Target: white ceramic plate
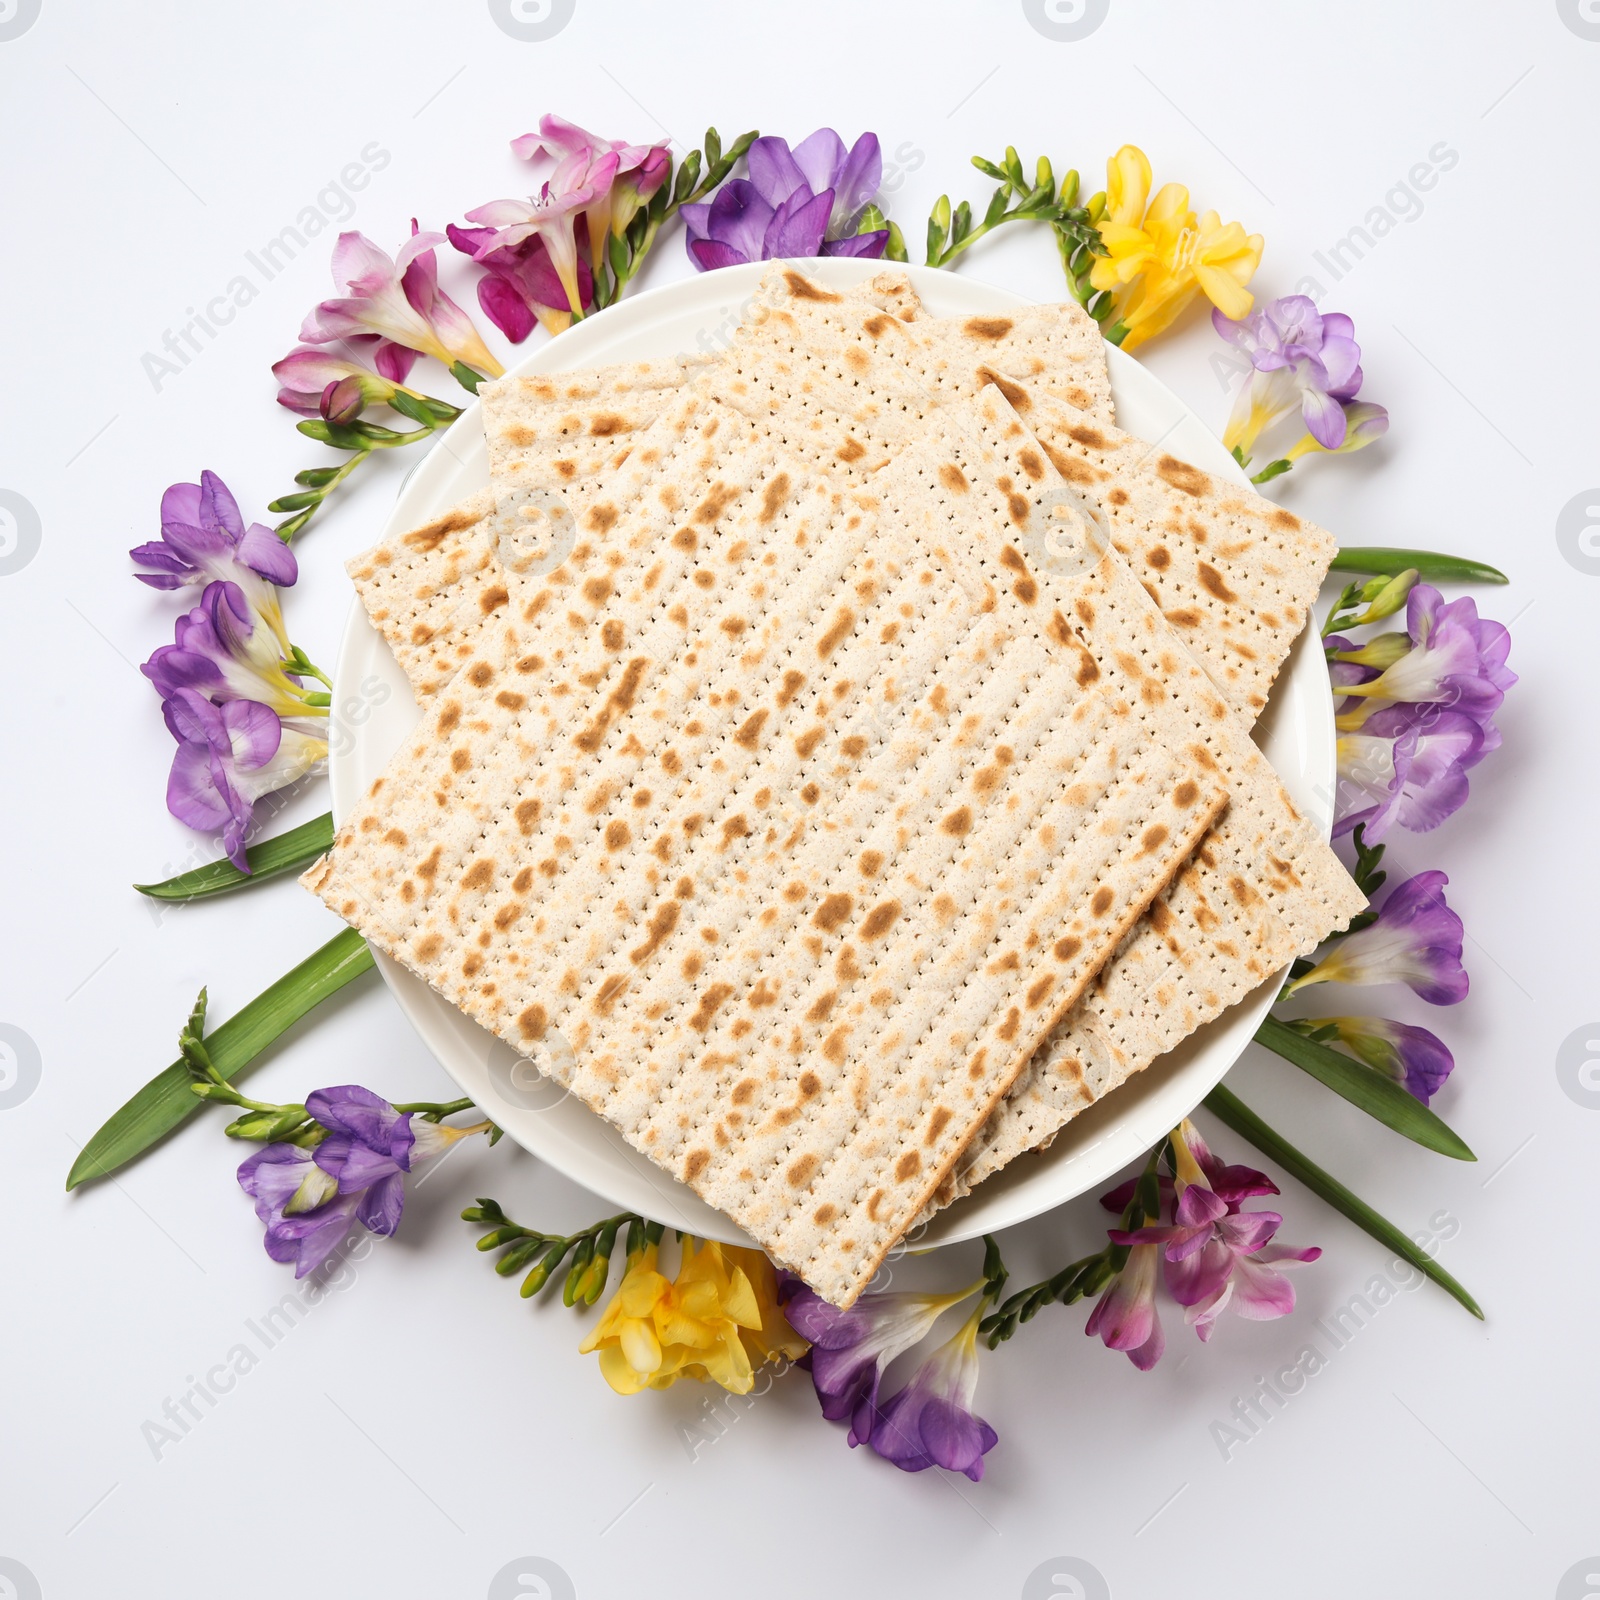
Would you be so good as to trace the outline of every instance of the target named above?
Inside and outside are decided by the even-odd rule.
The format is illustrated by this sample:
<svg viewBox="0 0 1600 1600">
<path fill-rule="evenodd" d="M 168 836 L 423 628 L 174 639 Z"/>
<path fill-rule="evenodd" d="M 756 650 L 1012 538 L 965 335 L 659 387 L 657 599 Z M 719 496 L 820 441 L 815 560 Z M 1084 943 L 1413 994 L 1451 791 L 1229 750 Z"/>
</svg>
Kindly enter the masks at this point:
<svg viewBox="0 0 1600 1600">
<path fill-rule="evenodd" d="M 628 1145 L 607 1124 L 397 963 L 379 954 L 377 965 L 406 1015 L 451 1077 L 519 1144 L 619 1208 L 635 1210 L 699 1236 L 749 1243 L 730 1222 Z M 1046 1153 L 1022 1157 L 937 1218 L 921 1244 L 949 1244 L 1020 1222 L 1101 1184 L 1184 1117 L 1231 1068 L 1272 1002 L 1274 981 L 1069 1124 Z M 763 268 L 753 265 L 716 271 L 630 298 L 537 348 L 512 371 L 531 374 L 725 347 L 750 302 Z M 341 821 L 398 747 L 419 715 L 402 672 L 358 602 L 353 605 L 335 672 L 331 776 L 334 816 Z M 1320 651 L 1309 634 L 1299 640 L 1255 735 L 1301 808 L 1327 830 L 1334 772 L 1332 706 Z M 1243 480 L 1243 473 L 1207 428 L 1135 360 L 1109 349 L 1112 388 L 1120 426 L 1219 476 Z M 434 518 L 488 482 L 487 451 L 474 403 L 408 477 L 382 536 L 392 537 Z M 949 272 L 914 266 L 907 270 L 929 316 L 993 314 L 1027 303 L 1020 296 Z M 876 262 L 830 260 L 803 263 L 804 269 L 833 285 L 846 285 L 882 269 Z"/>
</svg>

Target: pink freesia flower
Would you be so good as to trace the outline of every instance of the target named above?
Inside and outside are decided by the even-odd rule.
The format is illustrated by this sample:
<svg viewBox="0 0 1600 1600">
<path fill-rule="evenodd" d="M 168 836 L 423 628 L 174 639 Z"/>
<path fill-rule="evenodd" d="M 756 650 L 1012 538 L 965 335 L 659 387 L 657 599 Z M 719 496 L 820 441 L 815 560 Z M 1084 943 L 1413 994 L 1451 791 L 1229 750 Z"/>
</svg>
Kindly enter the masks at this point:
<svg viewBox="0 0 1600 1600">
<path fill-rule="evenodd" d="M 402 386 L 416 357 L 415 352 L 390 343 L 384 361 L 391 374 L 382 375 L 316 346 L 299 345 L 271 368 L 280 385 L 277 402 L 302 416 L 329 418 L 336 403 L 331 392 L 358 394 L 362 405 L 387 403 Z"/>
<path fill-rule="evenodd" d="M 299 337 L 309 345 L 324 345 L 340 340 L 377 338 L 375 363 L 380 373 L 398 383 L 405 375 L 390 348 L 395 346 L 434 357 L 448 367 L 459 362 L 498 378 L 504 371 L 485 346 L 472 320 L 438 287 L 435 248 L 446 241 L 442 234 L 419 232 L 414 220 L 412 236 L 393 259 L 358 232 L 342 232 L 334 249 L 332 267 L 335 281 L 347 294 L 320 303 L 306 318 Z"/>
<path fill-rule="evenodd" d="M 1141 1243 L 1133 1245 L 1124 1269 L 1110 1282 L 1092 1311 L 1084 1330 L 1088 1336 L 1099 1336 L 1108 1348 L 1124 1351 L 1139 1370 L 1146 1371 L 1155 1365 L 1165 1349 L 1165 1338 L 1155 1304 L 1160 1252 L 1155 1244 Z"/>
<path fill-rule="evenodd" d="M 527 339 L 536 322 L 553 335 L 563 331 L 571 324 L 572 313 L 565 290 L 551 260 L 544 238 L 536 234 L 508 247 L 497 245 L 498 230 L 486 227 L 462 228 L 450 223 L 445 231 L 454 247 L 486 269 L 476 288 L 479 302 L 486 315 L 513 344 Z M 587 259 L 579 255 L 576 263 L 580 306 L 587 307 L 593 300 L 593 276 Z"/>
<path fill-rule="evenodd" d="M 548 157 L 559 163 L 581 160 L 585 174 L 594 174 L 608 158 L 615 157 L 612 179 L 585 207 L 589 249 L 596 269 L 603 264 L 607 235 L 622 236 L 641 205 L 649 203 L 671 172 L 671 160 L 667 146 L 605 140 L 553 114 L 545 114 L 536 133 L 528 133 L 512 141 L 512 151 L 519 157 L 531 160 Z"/>
<path fill-rule="evenodd" d="M 584 302 L 578 271 L 577 221 L 593 208 L 609 223 L 609 194 L 618 170 L 619 158 L 615 151 L 591 159 L 590 151 L 579 149 L 562 160 L 537 193 L 526 199 L 505 199 L 488 202 L 466 213 L 468 220 L 494 230 L 480 241 L 475 258 L 481 262 L 496 252 L 513 249 L 536 237 L 541 238 L 572 313 L 580 312 Z M 603 248 L 607 229 L 589 229 L 591 256 Z"/>
</svg>

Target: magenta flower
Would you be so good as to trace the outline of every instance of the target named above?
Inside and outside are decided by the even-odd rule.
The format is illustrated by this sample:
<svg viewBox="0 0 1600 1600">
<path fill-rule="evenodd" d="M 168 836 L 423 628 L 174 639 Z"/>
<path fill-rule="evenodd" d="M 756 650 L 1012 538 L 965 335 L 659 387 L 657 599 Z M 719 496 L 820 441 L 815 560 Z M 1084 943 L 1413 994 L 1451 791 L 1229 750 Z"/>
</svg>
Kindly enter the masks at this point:
<svg viewBox="0 0 1600 1600">
<path fill-rule="evenodd" d="M 250 872 L 244 845 L 257 800 L 320 768 L 328 753 L 325 730 L 282 719 L 269 707 L 252 699 L 230 699 L 217 706 L 193 688 L 177 688 L 163 700 L 163 716 L 178 745 L 167 785 L 167 808 L 177 819 L 200 831 L 222 833 L 225 852 L 241 872 Z"/>
<path fill-rule="evenodd" d="M 320 1090 L 306 1098 L 306 1109 L 329 1133 L 311 1148 L 285 1143 L 270 1144 L 241 1163 L 237 1175 L 241 1187 L 254 1199 L 257 1216 L 267 1224 L 264 1244 L 273 1261 L 295 1264 L 297 1279 L 315 1270 L 342 1241 L 354 1220 L 381 1237 L 395 1233 L 404 1207 L 404 1177 L 458 1140 L 485 1127 L 455 1129 L 403 1113 L 368 1089 L 352 1085 Z"/>
<path fill-rule="evenodd" d="M 1373 923 L 1338 940 L 1328 955 L 1284 990 L 1285 998 L 1310 985 L 1327 982 L 1366 985 L 1403 982 L 1430 1004 L 1455 1005 L 1467 995 L 1470 982 L 1461 962 L 1464 929 L 1461 919 L 1444 901 L 1447 874 L 1436 870 L 1419 873 L 1390 890 Z"/>
<path fill-rule="evenodd" d="M 571 307 L 542 235 L 534 234 L 511 246 L 496 246 L 497 230 L 490 228 L 461 228 L 451 224 L 445 229 L 452 245 L 487 270 L 476 286 L 480 306 L 497 328 L 513 343 L 523 343 L 538 322 L 554 335 L 571 324 Z M 576 265 L 580 309 L 590 306 L 593 298 L 593 274 L 586 258 L 579 256 Z"/>
<path fill-rule="evenodd" d="M 505 199 L 488 202 L 466 213 L 468 221 L 486 226 L 477 236 L 474 259 L 486 264 L 492 256 L 540 241 L 562 291 L 564 307 L 557 307 L 555 317 L 540 317 L 557 332 L 586 304 L 579 272 L 577 229 L 581 222 L 586 228 L 589 210 L 606 213 L 620 158 L 615 151 L 597 155 L 584 147 L 565 156 L 537 193 L 527 199 Z M 512 283 L 511 266 L 533 286 L 539 263 L 530 246 L 523 259 L 507 258 L 495 275 Z M 605 233 L 587 233 L 591 256 L 604 247 Z M 559 315 L 563 308 L 568 314 L 564 321 Z M 535 299 L 534 307 L 546 303 Z"/>
<path fill-rule="evenodd" d="M 595 173 L 608 158 L 614 158 L 613 177 L 587 206 L 584 215 L 592 261 L 596 268 L 602 266 L 607 236 L 622 237 L 640 207 L 650 201 L 669 176 L 672 164 L 668 146 L 660 144 L 636 145 L 599 138 L 553 114 L 544 115 L 537 131 L 511 141 L 514 154 L 530 161 L 545 156 L 558 162 L 581 161 L 585 174 Z"/>
<path fill-rule="evenodd" d="M 920 1365 L 907 1384 L 879 1408 L 868 1441 L 875 1452 L 908 1473 L 935 1466 L 963 1473 L 975 1483 L 983 1477 L 983 1456 L 999 1442 L 995 1430 L 972 1410 L 978 1374 L 977 1331 L 986 1302 L 981 1302 L 959 1332 Z"/>
<path fill-rule="evenodd" d="M 1217 1316 L 1229 1306 L 1247 1319 L 1266 1320 L 1287 1315 L 1294 1307 L 1294 1289 L 1277 1267 L 1318 1260 L 1320 1248 L 1298 1250 L 1272 1243 L 1282 1219 L 1278 1212 L 1241 1210 L 1242 1198 L 1277 1191 L 1275 1184 L 1254 1169 L 1223 1167 L 1211 1154 L 1195 1126 L 1186 1120 L 1171 1136 L 1177 1167 L 1172 1183 L 1176 1200 L 1172 1223 L 1110 1232 L 1113 1243 L 1161 1251 L 1166 1286 L 1203 1342 L 1208 1341 Z"/>
<path fill-rule="evenodd" d="M 1473 718 L 1489 735 L 1490 719 L 1518 678 L 1505 667 L 1510 645 L 1509 633 L 1501 624 L 1478 617 L 1475 603 L 1469 596 L 1447 604 L 1438 589 L 1418 583 L 1407 599 L 1407 634 L 1381 636 L 1358 649 L 1339 651 L 1335 659 L 1380 667 L 1379 673 L 1366 681 L 1341 686 L 1343 695 L 1370 700 L 1443 705 Z M 1340 728 L 1359 727 L 1368 713 L 1364 707 L 1340 718 Z"/>
<path fill-rule="evenodd" d="M 889 236 L 886 229 L 858 235 L 850 231 L 882 182 L 882 158 L 876 134 L 863 134 L 849 151 L 834 130 L 823 127 L 792 150 L 781 138 L 756 139 L 748 153 L 749 179 L 730 179 L 709 202 L 686 204 L 681 209 L 686 225 L 686 244 L 691 260 L 701 271 L 759 260 L 835 255 L 880 258 Z"/>
<path fill-rule="evenodd" d="M 1296 1028 L 1310 1030 L 1333 1028 L 1339 1041 L 1365 1064 L 1402 1085 L 1426 1106 L 1454 1068 L 1453 1056 L 1447 1046 L 1427 1029 L 1385 1018 L 1340 1016 L 1297 1021 Z"/>
<path fill-rule="evenodd" d="M 1125 1267 L 1110 1281 L 1093 1309 L 1084 1330 L 1087 1335 L 1100 1337 L 1108 1348 L 1125 1352 L 1136 1368 L 1146 1372 L 1158 1362 L 1166 1345 L 1155 1301 L 1160 1251 L 1155 1244 L 1137 1243 L 1131 1248 Z"/>
<path fill-rule="evenodd" d="M 825 1301 L 793 1275 L 783 1275 L 778 1295 L 791 1326 L 812 1344 L 806 1357 L 824 1417 L 832 1421 L 851 1420 L 848 1442 L 852 1448 L 871 1439 L 880 1415 L 878 1392 L 884 1370 L 899 1355 L 916 1344 L 929 1332 L 941 1312 L 969 1297 L 983 1286 L 981 1281 L 953 1294 L 940 1296 L 910 1292 L 864 1294 L 846 1311 Z"/>
<path fill-rule="evenodd" d="M 410 361 L 395 353 L 395 347 L 435 357 L 448 367 L 459 362 L 498 378 L 504 371 L 487 349 L 471 319 L 438 287 L 435 248 L 446 241 L 442 234 L 419 232 L 414 219 L 412 234 L 394 260 L 357 231 L 341 233 L 332 255 L 333 276 L 345 296 L 321 302 L 306 318 L 299 338 L 315 347 L 341 340 L 373 341 L 374 363 L 379 373 L 399 384 L 408 373 Z"/>
<path fill-rule="evenodd" d="M 1215 309 L 1211 317 L 1217 333 L 1251 359 L 1251 376 L 1239 391 L 1223 438 L 1228 448 L 1248 456 L 1261 432 L 1298 407 L 1311 437 L 1322 449 L 1337 450 L 1346 442 L 1347 421 L 1342 402 L 1354 399 L 1361 385 L 1360 348 L 1354 339 L 1352 319 L 1339 313 L 1320 314 L 1311 298 L 1295 295 L 1267 302 L 1236 323 Z"/>
<path fill-rule="evenodd" d="M 337 420 L 342 398 L 353 391 L 361 406 L 388 403 L 400 388 L 417 356 L 399 345 L 388 344 L 390 377 L 373 372 L 357 363 L 335 357 L 322 347 L 299 345 L 270 369 L 279 382 L 278 403 L 303 416 Z"/>
</svg>

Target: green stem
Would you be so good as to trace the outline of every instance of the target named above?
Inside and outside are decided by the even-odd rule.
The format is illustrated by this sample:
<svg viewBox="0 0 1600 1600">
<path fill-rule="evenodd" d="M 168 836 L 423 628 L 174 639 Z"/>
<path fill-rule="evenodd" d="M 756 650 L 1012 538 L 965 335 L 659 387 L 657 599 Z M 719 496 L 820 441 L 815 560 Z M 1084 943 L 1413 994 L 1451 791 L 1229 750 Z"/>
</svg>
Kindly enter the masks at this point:
<svg viewBox="0 0 1600 1600">
<path fill-rule="evenodd" d="M 1394 1252 L 1448 1292 L 1473 1315 L 1482 1321 L 1484 1314 L 1469 1292 L 1400 1230 L 1352 1193 L 1349 1189 L 1293 1147 L 1221 1083 L 1202 1102 L 1218 1119 L 1384 1246 Z"/>
<path fill-rule="evenodd" d="M 237 1076 L 274 1041 L 323 1001 L 375 965 L 371 952 L 355 929 L 345 929 L 204 1038 L 204 1049 L 222 1082 Z M 202 1102 L 189 1088 L 193 1078 L 189 1065 L 181 1057 L 142 1088 L 104 1123 L 84 1147 L 70 1171 L 66 1186 L 70 1190 L 91 1179 L 101 1178 L 127 1165 L 199 1110 Z"/>
<path fill-rule="evenodd" d="M 136 884 L 132 886 L 140 893 L 156 899 L 183 902 L 208 897 L 266 881 L 310 864 L 331 847 L 335 835 L 331 812 L 277 836 L 247 848 L 245 853 L 251 872 L 243 873 L 225 858 L 155 884 Z"/>
<path fill-rule="evenodd" d="M 470 1097 L 463 1097 L 449 1102 L 424 1102 L 394 1103 L 394 1110 L 403 1113 L 414 1113 L 424 1115 L 427 1121 L 435 1121 L 468 1109 L 475 1105 L 475 1101 Z"/>
<path fill-rule="evenodd" d="M 1423 580 L 1506 584 L 1510 580 L 1496 568 L 1478 561 L 1429 551 L 1389 547 L 1345 547 L 1335 555 L 1329 570 L 1364 574 L 1394 576 L 1409 569 L 1415 569 Z"/>
<path fill-rule="evenodd" d="M 1255 1041 L 1293 1064 L 1383 1124 L 1423 1147 L 1459 1160 L 1476 1161 L 1474 1153 L 1446 1123 L 1399 1084 L 1363 1063 L 1308 1037 L 1270 1014 L 1257 1029 Z"/>
<path fill-rule="evenodd" d="M 356 449 L 316 491 L 316 499 L 274 529 L 284 543 L 289 543 L 309 522 L 321 507 L 329 492 L 358 468 L 372 453 L 371 445 L 366 445 Z M 267 508 L 270 512 L 297 509 L 280 501 L 273 501 Z"/>
</svg>

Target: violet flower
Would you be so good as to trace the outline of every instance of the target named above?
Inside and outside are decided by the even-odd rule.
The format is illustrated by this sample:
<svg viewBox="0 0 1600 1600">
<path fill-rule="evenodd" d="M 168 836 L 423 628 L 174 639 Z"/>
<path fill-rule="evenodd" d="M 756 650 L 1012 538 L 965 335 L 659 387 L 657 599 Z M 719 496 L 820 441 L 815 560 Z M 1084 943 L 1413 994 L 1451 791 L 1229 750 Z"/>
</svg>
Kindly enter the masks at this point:
<svg viewBox="0 0 1600 1600">
<path fill-rule="evenodd" d="M 1295 1027 L 1314 1030 L 1333 1028 L 1340 1043 L 1365 1064 L 1401 1085 L 1426 1106 L 1454 1069 L 1453 1057 L 1447 1046 L 1428 1029 L 1384 1018 L 1342 1016 L 1310 1019 L 1298 1022 Z"/>
<path fill-rule="evenodd" d="M 1212 320 L 1217 333 L 1251 359 L 1251 379 L 1240 388 L 1224 436 L 1224 445 L 1248 457 L 1262 431 L 1298 407 L 1311 437 L 1324 449 L 1337 450 L 1345 443 L 1347 424 L 1342 402 L 1354 399 L 1361 385 L 1360 348 L 1354 339 L 1352 319 L 1340 313 L 1320 314 L 1311 298 L 1295 295 L 1269 301 L 1238 322 L 1213 309 Z"/>
<path fill-rule="evenodd" d="M 1438 588 L 1418 583 L 1407 596 L 1407 634 L 1382 635 L 1357 649 L 1337 651 L 1335 659 L 1382 669 L 1366 682 L 1342 685 L 1344 696 L 1372 700 L 1445 705 L 1470 717 L 1488 732 L 1490 719 L 1518 678 L 1505 667 L 1510 645 L 1510 634 L 1501 624 L 1479 617 L 1475 603 L 1469 596 L 1446 604 Z M 1370 713 L 1363 707 L 1338 718 L 1342 731 L 1360 727 Z"/>
<path fill-rule="evenodd" d="M 1414 832 L 1429 832 L 1461 807 L 1469 794 L 1468 770 L 1499 745 L 1499 735 L 1492 725 L 1481 725 L 1466 713 L 1431 704 L 1391 705 L 1366 717 L 1359 731 L 1342 733 L 1337 740 L 1338 814 L 1333 830 L 1335 838 L 1364 825 L 1366 841 L 1377 844 L 1394 822 Z"/>
<path fill-rule="evenodd" d="M 449 368 L 459 362 L 498 378 L 504 371 L 488 350 L 471 319 L 438 287 L 435 247 L 446 242 L 443 234 L 419 232 L 413 219 L 412 235 L 393 259 L 357 231 L 341 232 L 333 253 L 332 268 L 336 284 L 347 292 L 341 297 L 321 302 L 306 318 L 299 336 L 305 343 L 318 346 L 341 340 L 376 338 L 375 363 L 380 373 L 398 383 L 407 373 L 396 371 L 404 359 L 394 355 L 394 347 L 435 357 Z"/>
<path fill-rule="evenodd" d="M 246 594 L 253 608 L 287 650 L 277 589 L 294 585 L 298 575 L 296 556 L 271 529 L 261 524 L 245 525 L 234 497 L 216 474 L 203 470 L 200 484 L 172 484 L 163 495 L 161 506 L 161 539 L 140 545 L 129 552 L 132 561 L 151 570 L 134 574 L 142 582 L 164 592 L 219 581 L 231 582 Z"/>
<path fill-rule="evenodd" d="M 882 158 L 876 134 L 864 133 L 848 151 L 834 130 L 824 127 L 792 149 L 779 137 L 756 139 L 747 155 L 749 178 L 727 181 L 710 202 L 686 204 L 680 209 L 686 225 L 686 248 L 697 269 L 705 270 L 760 260 L 825 256 L 881 257 L 889 236 L 886 228 L 858 235 L 850 231 L 882 182 Z"/>
<path fill-rule="evenodd" d="M 535 233 L 510 246 L 495 245 L 499 232 L 491 228 L 462 228 L 450 223 L 445 230 L 454 247 L 487 270 L 476 286 L 480 307 L 499 330 L 513 343 L 523 343 L 538 322 L 553 334 L 564 331 L 571 321 L 572 309 L 543 237 Z M 593 297 L 593 274 L 586 258 L 579 257 L 575 265 L 580 308 L 590 305 Z"/>
<path fill-rule="evenodd" d="M 282 717 L 310 714 L 312 694 L 287 670 L 285 641 L 275 590 L 264 607 L 240 584 L 227 580 L 208 583 L 198 606 L 176 621 L 174 645 L 159 647 L 140 669 L 166 700 L 182 689 L 194 689 L 215 700 L 257 700 Z"/>
<path fill-rule="evenodd" d="M 978 1374 L 977 1333 L 987 1301 L 981 1301 L 960 1331 L 920 1365 L 907 1384 L 879 1408 L 868 1441 L 876 1453 L 908 1473 L 935 1466 L 963 1473 L 975 1483 L 984 1476 L 983 1456 L 999 1442 L 995 1430 L 972 1410 Z"/>
<path fill-rule="evenodd" d="M 1374 922 L 1354 933 L 1339 938 L 1328 955 L 1284 990 L 1284 998 L 1310 985 L 1327 982 L 1363 985 L 1403 982 L 1430 1004 L 1455 1005 L 1467 995 L 1470 981 L 1461 963 L 1464 924 L 1443 898 L 1449 878 L 1440 870 L 1420 872 L 1389 891 Z"/>
<path fill-rule="evenodd" d="M 178 744 L 167 786 L 167 807 L 174 816 L 197 830 L 222 833 L 225 853 L 241 872 L 250 872 L 244 845 L 257 800 L 319 769 L 329 753 L 324 729 L 283 720 L 267 706 L 252 699 L 231 699 L 218 706 L 192 688 L 178 688 L 164 700 L 163 715 Z"/>
<path fill-rule="evenodd" d="M 352 1085 L 320 1090 L 306 1098 L 306 1109 L 329 1133 L 313 1147 L 274 1142 L 246 1159 L 237 1170 L 240 1186 L 254 1199 L 257 1216 L 266 1224 L 265 1249 L 273 1261 L 294 1263 L 298 1279 L 315 1270 L 342 1241 L 354 1220 L 381 1237 L 395 1233 L 403 1213 L 405 1176 L 461 1138 L 489 1127 L 454 1128 L 403 1113 L 368 1089 Z"/>
<path fill-rule="evenodd" d="M 794 1276 L 785 1274 L 778 1296 L 791 1327 L 812 1345 L 806 1357 L 824 1417 L 832 1421 L 850 1420 L 849 1446 L 870 1442 L 879 1417 L 878 1393 L 884 1371 L 895 1358 L 924 1338 L 942 1312 L 983 1288 L 982 1280 L 953 1294 L 940 1296 L 911 1292 L 864 1294 L 846 1311 L 829 1304 Z"/>
</svg>

